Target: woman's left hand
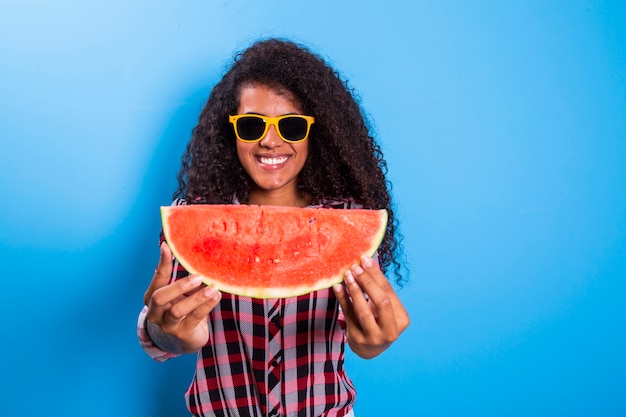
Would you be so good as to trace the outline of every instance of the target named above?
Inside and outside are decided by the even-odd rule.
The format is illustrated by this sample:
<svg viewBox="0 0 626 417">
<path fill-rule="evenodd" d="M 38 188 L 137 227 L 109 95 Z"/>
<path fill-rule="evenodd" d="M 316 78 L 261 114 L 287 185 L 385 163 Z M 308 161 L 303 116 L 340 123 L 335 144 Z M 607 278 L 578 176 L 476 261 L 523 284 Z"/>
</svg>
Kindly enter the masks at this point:
<svg viewBox="0 0 626 417">
<path fill-rule="evenodd" d="M 360 266 L 355 264 L 345 275 L 344 284 L 333 285 L 333 290 L 342 308 L 346 322 L 348 343 L 353 352 L 364 358 L 372 358 L 380 354 L 390 346 L 409 325 L 410 320 L 406 310 L 389 282 L 375 262 L 370 257 L 362 257 Z"/>
</svg>

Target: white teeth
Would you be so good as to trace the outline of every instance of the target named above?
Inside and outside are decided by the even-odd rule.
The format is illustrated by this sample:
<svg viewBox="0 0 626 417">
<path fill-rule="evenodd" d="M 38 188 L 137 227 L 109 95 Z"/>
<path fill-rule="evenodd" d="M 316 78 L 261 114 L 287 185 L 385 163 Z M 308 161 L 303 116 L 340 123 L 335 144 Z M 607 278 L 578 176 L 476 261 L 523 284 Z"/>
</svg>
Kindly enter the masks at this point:
<svg viewBox="0 0 626 417">
<path fill-rule="evenodd" d="M 259 157 L 259 159 L 262 164 L 271 165 L 278 165 L 283 163 L 289 158 L 282 156 L 284 157 Z"/>
</svg>

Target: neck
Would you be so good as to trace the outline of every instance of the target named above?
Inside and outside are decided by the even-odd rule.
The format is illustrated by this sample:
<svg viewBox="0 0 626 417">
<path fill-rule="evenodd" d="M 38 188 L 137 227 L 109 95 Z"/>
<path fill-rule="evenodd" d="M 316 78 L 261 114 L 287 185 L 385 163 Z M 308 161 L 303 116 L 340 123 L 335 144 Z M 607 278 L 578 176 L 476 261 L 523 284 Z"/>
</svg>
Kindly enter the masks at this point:
<svg viewBox="0 0 626 417">
<path fill-rule="evenodd" d="M 287 193 L 282 190 L 270 190 L 270 191 L 258 189 L 254 189 L 250 192 L 249 199 L 249 204 L 254 205 L 267 205 L 280 206 L 301 207 L 305 207 L 311 204 L 312 198 L 310 195 L 300 190 L 296 190 L 292 192 Z"/>
</svg>

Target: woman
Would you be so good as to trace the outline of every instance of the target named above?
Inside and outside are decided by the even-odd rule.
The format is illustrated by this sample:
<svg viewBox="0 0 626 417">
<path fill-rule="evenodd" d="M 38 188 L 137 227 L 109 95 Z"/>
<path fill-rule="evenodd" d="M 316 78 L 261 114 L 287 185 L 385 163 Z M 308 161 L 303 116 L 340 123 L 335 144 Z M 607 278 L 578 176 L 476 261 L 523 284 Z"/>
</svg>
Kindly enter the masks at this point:
<svg viewBox="0 0 626 417">
<path fill-rule="evenodd" d="M 144 298 L 146 304 L 138 320 L 138 333 L 142 346 L 154 359 L 162 361 L 183 353 L 197 352 L 198 358 L 195 376 L 186 395 L 189 410 L 193 415 L 222 416 L 350 416 L 357 394 L 343 367 L 345 342 L 360 357 L 373 358 L 389 347 L 409 324 L 408 315 L 384 273 L 393 272 L 396 281 L 401 281 L 396 224 L 385 177 L 386 167 L 379 147 L 370 135 L 360 109 L 348 87 L 323 60 L 302 46 L 288 41 L 269 39 L 254 44 L 236 57 L 233 64 L 213 90 L 204 108 L 182 161 L 176 204 L 247 204 L 310 207 L 387 209 L 389 216 L 387 232 L 375 260 L 365 257 L 346 274 L 343 285 L 293 298 L 262 300 L 232 295 L 203 285 L 199 276 L 190 276 L 173 258 L 166 244 L 161 244 L 160 262 Z"/>
</svg>

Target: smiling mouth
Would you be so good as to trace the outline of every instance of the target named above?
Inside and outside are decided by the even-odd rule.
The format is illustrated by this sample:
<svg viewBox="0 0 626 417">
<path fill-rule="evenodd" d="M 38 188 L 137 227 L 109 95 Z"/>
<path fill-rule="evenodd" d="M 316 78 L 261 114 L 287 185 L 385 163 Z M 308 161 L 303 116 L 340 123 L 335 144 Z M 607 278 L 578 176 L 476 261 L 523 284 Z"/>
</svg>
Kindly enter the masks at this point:
<svg viewBox="0 0 626 417">
<path fill-rule="evenodd" d="M 267 157 L 259 156 L 258 159 L 261 164 L 266 165 L 280 165 L 284 163 L 288 160 L 288 156 L 274 157 Z"/>
</svg>

